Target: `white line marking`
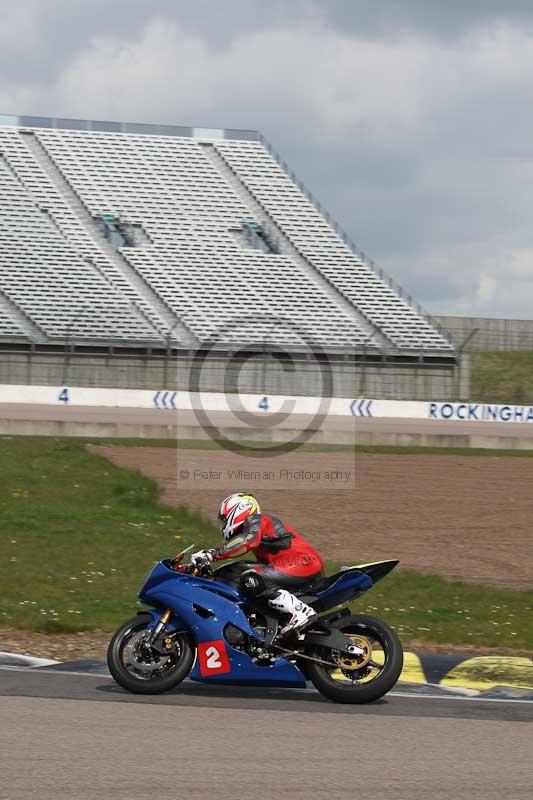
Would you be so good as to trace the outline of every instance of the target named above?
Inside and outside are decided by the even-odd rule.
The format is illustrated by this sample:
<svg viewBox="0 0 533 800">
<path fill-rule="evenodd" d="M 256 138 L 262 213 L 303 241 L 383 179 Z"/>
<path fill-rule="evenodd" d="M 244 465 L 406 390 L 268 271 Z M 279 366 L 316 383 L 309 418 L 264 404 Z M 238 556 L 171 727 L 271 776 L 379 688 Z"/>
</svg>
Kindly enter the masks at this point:
<svg viewBox="0 0 533 800">
<path fill-rule="evenodd" d="M 469 697 L 453 695 L 440 695 L 420 694 L 404 692 L 400 692 L 390 691 L 388 695 L 397 697 L 420 698 L 424 698 L 440 700 L 452 700 L 466 702 L 475 702 L 517 703 L 533 704 L 533 700 L 513 698 L 489 698 L 477 696 L 478 697 Z M 429 684 L 420 684 L 424 686 Z"/>
<path fill-rule="evenodd" d="M 32 674 L 37 674 L 44 675 L 52 673 L 55 674 L 69 675 L 70 676 L 75 675 L 104 678 L 112 680 L 112 676 L 104 673 L 70 671 L 57 669 L 49 669 L 43 670 L 30 667 L 5 665 L 0 665 L 0 670 L 9 671 L 24 672 Z"/>
<path fill-rule="evenodd" d="M 524 704 L 533 704 L 533 700 L 516 698 L 488 698 L 476 696 L 471 697 L 452 695 L 429 694 L 395 691 L 393 690 L 384 696 L 417 699 L 452 700 L 466 702 L 484 702 Z M 59 674 L 73 676 L 83 676 L 113 680 L 111 675 L 91 672 L 80 672 L 61 670 L 47 669 L 42 671 L 27 667 L 4 665 L 0 665 L 0 670 L 20 672 L 28 672 L 34 674 L 38 673 L 42 675 L 51 674 Z M 268 691 L 272 689 L 282 690 L 288 687 L 263 687 Z M 313 691 L 309 689 L 299 689 L 300 692 Z M 234 688 L 239 689 L 238 684 L 227 688 Z M 202 685 L 202 682 L 195 681 L 192 683 Z M 426 686 L 431 684 L 419 684 Z M 251 688 L 248 686 L 241 688 Z M 267 695 L 264 699 L 268 699 Z"/>
<path fill-rule="evenodd" d="M 56 660 L 53 660 L 35 657 L 22 654 L 0 651 L 0 660 L 7 662 L 7 666 L 12 663 L 16 664 L 22 662 L 24 666 L 35 667 L 51 665 L 60 663 Z"/>
</svg>

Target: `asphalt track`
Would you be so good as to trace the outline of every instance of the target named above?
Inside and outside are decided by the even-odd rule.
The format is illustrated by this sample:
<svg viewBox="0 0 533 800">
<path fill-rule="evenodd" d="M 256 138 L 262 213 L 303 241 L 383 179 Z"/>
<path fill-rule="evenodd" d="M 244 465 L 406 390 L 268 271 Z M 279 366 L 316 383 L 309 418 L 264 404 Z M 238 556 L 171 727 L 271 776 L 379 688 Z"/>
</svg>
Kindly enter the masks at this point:
<svg viewBox="0 0 533 800">
<path fill-rule="evenodd" d="M 530 765 L 533 737 L 533 703 L 412 694 L 406 689 L 369 706 L 346 706 L 328 702 L 313 691 L 212 688 L 187 682 L 180 691 L 152 698 L 124 693 L 106 674 L 73 674 L 54 669 L 4 668 L 0 670 L 0 800 L 127 799 L 208 798 L 289 797 L 297 800 L 366 797 L 400 800 L 470 798 L 524 800 L 531 797 Z"/>
<path fill-rule="evenodd" d="M 90 406 L 62 406 L 23 404 L 0 404 L 0 420 L 69 422 L 74 423 L 107 423 L 129 425 L 199 427 L 199 423 L 193 411 L 176 410 L 96 407 Z M 384 418 L 365 418 L 328 415 L 320 426 L 325 430 L 350 432 L 355 429 L 359 432 L 418 434 L 432 434 L 450 436 L 477 436 L 533 438 L 533 424 L 515 423 L 481 422 Z M 208 412 L 209 419 L 213 425 L 226 428 L 241 428 L 250 427 L 250 422 L 236 417 L 230 412 Z M 295 414 L 278 423 L 275 427 L 297 430 L 304 430 L 314 421 L 311 415 Z M 254 414 L 255 427 L 270 427 L 269 416 Z"/>
<path fill-rule="evenodd" d="M 180 410 L 78 406 L 64 406 L 28 404 L 0 404 L 0 419 L 4 420 L 69 422 L 73 423 L 103 423 L 157 426 L 164 425 L 189 427 L 201 427 L 194 412 L 190 410 Z M 221 427 L 250 427 L 251 417 L 255 427 L 271 427 L 268 415 L 259 414 L 247 415 L 246 420 L 242 420 L 231 412 L 221 411 L 210 411 L 206 413 L 211 423 Z M 321 426 L 329 430 L 354 430 L 355 417 L 332 415 L 325 418 Z M 275 427 L 293 429 L 305 429 L 314 419 L 312 415 L 294 414 L 277 423 Z"/>
</svg>

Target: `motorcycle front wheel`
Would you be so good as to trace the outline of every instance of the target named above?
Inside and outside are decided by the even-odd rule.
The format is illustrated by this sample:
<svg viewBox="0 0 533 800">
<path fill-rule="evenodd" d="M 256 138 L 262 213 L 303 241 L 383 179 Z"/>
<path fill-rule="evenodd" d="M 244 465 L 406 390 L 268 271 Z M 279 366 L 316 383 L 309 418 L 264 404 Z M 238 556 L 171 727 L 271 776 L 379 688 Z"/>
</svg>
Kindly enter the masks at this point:
<svg viewBox="0 0 533 800">
<path fill-rule="evenodd" d="M 187 677 L 193 665 L 195 657 L 195 647 L 187 633 L 171 633 L 165 640 L 165 654 L 160 653 L 149 646 L 147 639 L 152 618 L 151 614 L 140 614 L 126 622 L 116 631 L 109 644 L 107 654 L 107 662 L 111 675 L 118 684 L 132 693 L 147 694 L 159 694 L 173 689 Z"/>
<path fill-rule="evenodd" d="M 329 699 L 342 703 L 361 704 L 375 701 L 391 690 L 397 682 L 403 667 L 403 649 L 400 641 L 392 629 L 379 619 L 365 615 L 354 615 L 341 618 L 331 625 L 340 630 L 351 639 L 353 643 L 365 651 L 361 656 L 348 656 L 326 648 L 318 648 L 311 654 L 331 664 L 329 665 L 312 662 L 307 665 L 307 675 L 319 692 Z"/>
</svg>

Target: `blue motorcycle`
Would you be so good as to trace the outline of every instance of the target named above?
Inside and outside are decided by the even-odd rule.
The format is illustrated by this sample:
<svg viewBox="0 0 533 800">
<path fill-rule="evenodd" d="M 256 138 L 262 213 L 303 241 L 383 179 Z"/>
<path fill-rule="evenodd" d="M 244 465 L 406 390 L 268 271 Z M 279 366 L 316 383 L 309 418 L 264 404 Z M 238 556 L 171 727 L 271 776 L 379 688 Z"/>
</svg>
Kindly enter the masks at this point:
<svg viewBox="0 0 533 800">
<path fill-rule="evenodd" d="M 239 593 L 237 586 L 239 573 L 253 565 L 241 561 L 225 564 L 214 571 L 207 565 L 200 568 L 182 564 L 184 552 L 174 558 L 164 559 L 155 566 L 146 579 L 139 593 L 140 602 L 152 607 L 123 624 L 114 635 L 109 645 L 107 657 L 110 672 L 120 686 L 133 693 L 156 694 L 174 689 L 186 678 L 210 684 L 305 688 L 308 680 L 328 699 L 344 703 L 365 703 L 375 701 L 393 688 L 399 678 L 403 664 L 402 646 L 394 631 L 382 621 L 367 615 L 354 615 L 343 605 L 363 594 L 399 563 L 395 560 L 343 568 L 339 573 L 317 580 L 298 595 L 319 613 L 319 617 L 302 631 L 278 637 L 282 621 L 273 616 L 273 609 L 259 601 L 254 602 Z"/>
</svg>

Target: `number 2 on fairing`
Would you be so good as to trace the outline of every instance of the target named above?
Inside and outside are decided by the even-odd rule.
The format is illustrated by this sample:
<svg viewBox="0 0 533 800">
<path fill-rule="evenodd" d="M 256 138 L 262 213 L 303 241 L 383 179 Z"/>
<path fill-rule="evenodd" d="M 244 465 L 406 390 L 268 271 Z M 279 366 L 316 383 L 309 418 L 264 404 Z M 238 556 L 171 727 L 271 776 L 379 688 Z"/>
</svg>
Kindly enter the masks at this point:
<svg viewBox="0 0 533 800">
<path fill-rule="evenodd" d="M 210 677 L 231 672 L 231 664 L 226 649 L 226 643 L 222 640 L 216 640 L 198 644 L 198 657 L 200 665 L 200 670 L 203 677 Z"/>
<path fill-rule="evenodd" d="M 217 669 L 222 667 L 222 663 L 220 659 L 220 654 L 216 647 L 212 646 L 206 650 L 206 664 L 207 668 L 212 669 Z"/>
</svg>

